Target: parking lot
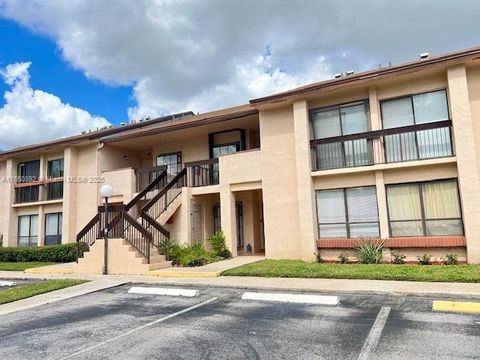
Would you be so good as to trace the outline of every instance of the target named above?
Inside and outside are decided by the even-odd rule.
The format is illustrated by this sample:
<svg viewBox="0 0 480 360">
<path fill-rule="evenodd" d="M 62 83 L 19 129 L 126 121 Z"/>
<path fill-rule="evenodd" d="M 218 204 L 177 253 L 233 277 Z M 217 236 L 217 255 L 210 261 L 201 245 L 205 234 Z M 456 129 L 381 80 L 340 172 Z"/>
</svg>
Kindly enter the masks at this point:
<svg viewBox="0 0 480 360">
<path fill-rule="evenodd" d="M 129 284 L 2 316 L 0 320 L 0 359 L 259 359 L 405 359 L 413 357 L 423 359 L 478 359 L 480 352 L 480 316 L 431 312 L 432 298 L 420 297 L 339 294 L 339 302 L 336 306 L 249 300 L 240 299 L 246 290 L 197 286 L 199 295 L 191 298 L 156 295 L 127 293 L 132 286 L 148 286 Z"/>
</svg>

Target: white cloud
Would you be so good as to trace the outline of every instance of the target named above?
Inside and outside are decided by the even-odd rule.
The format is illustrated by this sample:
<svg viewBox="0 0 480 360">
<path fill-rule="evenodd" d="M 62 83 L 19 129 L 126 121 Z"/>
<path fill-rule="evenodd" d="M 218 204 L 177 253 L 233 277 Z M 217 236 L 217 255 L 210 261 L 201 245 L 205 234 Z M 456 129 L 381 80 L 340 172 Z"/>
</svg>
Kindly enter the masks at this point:
<svg viewBox="0 0 480 360">
<path fill-rule="evenodd" d="M 0 16 L 13 20 L 34 31 L 52 38 L 57 44 L 64 59 L 91 78 L 107 83 L 132 86 L 137 105 L 129 109 L 129 117 L 148 116 L 179 110 L 203 111 L 244 102 L 251 98 L 306 83 L 323 79 L 326 75 L 352 69 L 358 71 L 384 64 L 414 59 L 421 52 L 440 53 L 478 44 L 478 14 L 480 10 L 480 1 L 462 0 L 438 0 L 433 3 L 415 0 L 394 1 L 374 0 L 324 0 L 320 1 L 302 0 L 277 1 L 273 0 L 117 0 L 113 1 L 57 0 L 0 0 Z"/>
<path fill-rule="evenodd" d="M 0 74 L 6 84 L 11 88 L 4 93 L 5 104 L 0 109 L 0 149 L 6 150 L 15 147 L 59 138 L 80 133 L 82 130 L 104 126 L 109 124 L 105 118 L 90 115 L 87 111 L 62 103 L 61 99 L 56 96 L 40 90 L 32 89 L 29 82 L 29 72 L 30 62 L 24 62 L 11 64 L 0 70 Z"/>
</svg>

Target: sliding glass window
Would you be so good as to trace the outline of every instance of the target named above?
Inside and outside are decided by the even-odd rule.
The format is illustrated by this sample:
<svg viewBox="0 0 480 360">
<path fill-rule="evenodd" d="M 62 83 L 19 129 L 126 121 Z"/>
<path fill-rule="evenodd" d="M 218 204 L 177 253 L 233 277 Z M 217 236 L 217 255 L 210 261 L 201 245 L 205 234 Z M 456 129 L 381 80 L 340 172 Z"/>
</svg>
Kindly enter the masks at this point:
<svg viewBox="0 0 480 360">
<path fill-rule="evenodd" d="M 62 236 L 62 213 L 50 213 L 45 215 L 45 245 L 50 245 L 61 244 Z"/>
<path fill-rule="evenodd" d="M 25 215 L 18 217 L 18 246 L 37 246 L 38 242 L 38 215 Z"/>
<path fill-rule="evenodd" d="M 431 236 L 454 235 L 463 235 L 463 228 L 458 188 L 456 180 L 443 180 L 441 181 L 395 185 L 391 185 L 387 186 L 387 199 L 390 229 L 391 236 Z"/>
<path fill-rule="evenodd" d="M 369 130 L 368 119 L 368 101 L 359 102 L 332 107 L 312 110 L 310 115 L 311 131 L 313 139 L 322 139 L 365 132 Z M 313 152 L 314 164 L 314 169 L 327 169 L 366 165 L 371 164 L 373 160 L 372 155 L 372 144 L 366 139 L 358 139 L 360 140 L 342 141 L 337 141 L 329 143 L 320 144 L 315 147 Z"/>
<path fill-rule="evenodd" d="M 378 212 L 375 187 L 356 187 L 354 188 L 316 191 L 317 213 L 318 225 L 320 238 L 352 238 L 362 236 L 375 237 L 379 237 L 379 227 Z"/>
<path fill-rule="evenodd" d="M 435 122 L 441 121 L 449 119 L 449 115 L 446 91 L 440 90 L 401 98 L 383 101 L 381 104 L 381 110 L 384 129 L 388 129 Z M 413 131 L 404 133 L 385 136 L 385 150 L 386 162 L 393 162 L 451 156 L 452 154 L 452 149 L 450 127 L 443 127 L 439 128 L 417 131 Z"/>
</svg>

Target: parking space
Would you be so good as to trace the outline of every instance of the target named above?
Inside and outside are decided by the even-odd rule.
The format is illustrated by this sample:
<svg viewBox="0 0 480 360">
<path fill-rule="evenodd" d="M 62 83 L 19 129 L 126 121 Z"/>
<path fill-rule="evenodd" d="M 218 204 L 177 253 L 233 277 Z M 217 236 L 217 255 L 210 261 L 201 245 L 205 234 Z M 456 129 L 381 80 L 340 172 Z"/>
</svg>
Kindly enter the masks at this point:
<svg viewBox="0 0 480 360">
<path fill-rule="evenodd" d="M 240 299 L 246 290 L 208 287 L 198 287 L 198 296 L 167 296 L 155 294 L 129 293 L 130 284 L 3 316 L 0 323 L 0 358 L 5 359 L 264 359 L 331 359 L 384 358 L 401 359 L 414 357 L 421 358 L 475 358 L 480 352 L 480 316 L 437 313 L 431 313 L 432 299 L 419 297 L 363 295 L 359 296 L 340 294 L 338 306 Z M 136 283 L 135 287 L 145 287 Z"/>
</svg>

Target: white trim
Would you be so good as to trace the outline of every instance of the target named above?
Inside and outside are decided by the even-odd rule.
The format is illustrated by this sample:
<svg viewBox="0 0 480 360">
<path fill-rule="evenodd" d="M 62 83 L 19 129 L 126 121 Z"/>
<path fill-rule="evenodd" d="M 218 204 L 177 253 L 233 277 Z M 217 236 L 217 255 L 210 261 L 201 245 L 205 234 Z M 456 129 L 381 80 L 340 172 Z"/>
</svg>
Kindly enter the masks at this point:
<svg viewBox="0 0 480 360">
<path fill-rule="evenodd" d="M 128 293 L 143 294 L 157 295 L 172 296 L 195 297 L 199 295 L 199 291 L 190 289 L 172 288 L 145 287 L 133 287 L 129 289 Z"/>
<path fill-rule="evenodd" d="M 361 352 L 358 357 L 358 360 L 366 360 L 370 359 L 373 354 L 382 334 L 384 328 L 387 320 L 390 313 L 391 309 L 390 307 L 382 307 L 378 314 L 374 323 L 362 348 Z"/>
<path fill-rule="evenodd" d="M 339 304 L 338 296 L 328 296 L 318 295 L 300 294 L 278 293 L 271 293 L 249 292 L 245 292 L 242 296 L 242 300 L 256 300 L 277 302 L 298 303 L 312 304 L 325 305 L 332 305 L 334 306 Z"/>
<path fill-rule="evenodd" d="M 12 286 L 16 284 L 12 281 L 0 281 L 0 287 L 3 286 Z"/>
</svg>

